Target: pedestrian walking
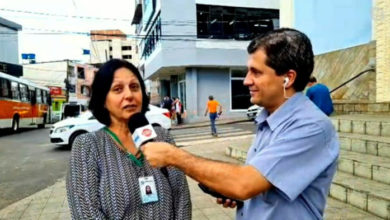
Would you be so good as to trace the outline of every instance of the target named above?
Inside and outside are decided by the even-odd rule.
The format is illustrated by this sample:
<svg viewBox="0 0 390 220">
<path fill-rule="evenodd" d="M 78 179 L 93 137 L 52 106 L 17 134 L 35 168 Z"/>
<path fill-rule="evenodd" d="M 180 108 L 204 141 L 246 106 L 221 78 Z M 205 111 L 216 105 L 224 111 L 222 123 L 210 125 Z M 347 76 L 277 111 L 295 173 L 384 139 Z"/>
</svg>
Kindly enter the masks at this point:
<svg viewBox="0 0 390 220">
<path fill-rule="evenodd" d="M 184 107 L 181 102 L 179 98 L 177 97 L 176 96 L 175 100 L 172 105 L 173 105 L 173 108 L 174 106 L 177 121 L 177 125 L 183 124 L 182 123 L 182 116 L 185 110 L 184 111 Z"/>
<path fill-rule="evenodd" d="M 211 126 L 211 135 L 215 137 L 219 136 L 218 135 L 215 122 L 219 115 L 221 115 L 222 111 L 222 107 L 218 101 L 214 100 L 214 98 L 211 94 L 208 98 L 209 100 L 206 105 L 205 114 L 206 117 L 208 112 Z M 218 108 L 218 112 L 217 110 Z"/>
</svg>

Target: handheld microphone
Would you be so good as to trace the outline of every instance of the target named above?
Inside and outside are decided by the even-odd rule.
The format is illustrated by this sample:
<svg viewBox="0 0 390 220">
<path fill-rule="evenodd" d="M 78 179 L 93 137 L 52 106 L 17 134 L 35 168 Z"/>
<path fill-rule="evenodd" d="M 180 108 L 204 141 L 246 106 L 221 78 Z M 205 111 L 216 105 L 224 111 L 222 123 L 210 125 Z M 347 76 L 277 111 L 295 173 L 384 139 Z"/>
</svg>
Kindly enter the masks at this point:
<svg viewBox="0 0 390 220">
<path fill-rule="evenodd" d="M 153 141 L 154 138 L 157 137 L 156 133 L 153 128 L 149 123 L 144 114 L 140 113 L 134 113 L 130 118 L 128 124 L 129 129 L 132 134 L 132 138 L 135 144 L 137 149 L 139 150 L 140 146 L 147 143 L 148 142 Z M 166 167 L 164 167 L 160 169 L 162 173 L 163 173 L 165 177 L 168 177 L 168 172 Z"/>
<path fill-rule="evenodd" d="M 134 113 L 130 118 L 128 124 L 129 129 L 132 134 L 132 138 L 138 150 L 141 145 L 153 140 L 157 136 L 153 128 L 149 123 L 144 114 L 140 113 Z"/>
</svg>

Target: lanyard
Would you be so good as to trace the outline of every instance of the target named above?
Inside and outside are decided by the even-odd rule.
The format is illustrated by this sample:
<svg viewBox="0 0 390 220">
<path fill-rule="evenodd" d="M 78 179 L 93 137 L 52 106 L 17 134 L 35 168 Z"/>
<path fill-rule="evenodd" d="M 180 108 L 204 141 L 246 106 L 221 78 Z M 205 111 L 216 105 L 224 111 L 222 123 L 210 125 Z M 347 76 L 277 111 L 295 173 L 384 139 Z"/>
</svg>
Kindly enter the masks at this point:
<svg viewBox="0 0 390 220">
<path fill-rule="evenodd" d="M 126 150 L 126 149 L 116 134 L 111 131 L 108 127 L 104 127 L 104 130 L 119 144 L 121 149 L 126 153 L 126 157 L 132 161 L 138 166 L 141 167 L 143 166 L 144 156 L 142 152 L 143 151 L 138 150 L 137 154 L 140 153 L 140 156 L 137 160 L 136 156 L 135 156 Z"/>
</svg>

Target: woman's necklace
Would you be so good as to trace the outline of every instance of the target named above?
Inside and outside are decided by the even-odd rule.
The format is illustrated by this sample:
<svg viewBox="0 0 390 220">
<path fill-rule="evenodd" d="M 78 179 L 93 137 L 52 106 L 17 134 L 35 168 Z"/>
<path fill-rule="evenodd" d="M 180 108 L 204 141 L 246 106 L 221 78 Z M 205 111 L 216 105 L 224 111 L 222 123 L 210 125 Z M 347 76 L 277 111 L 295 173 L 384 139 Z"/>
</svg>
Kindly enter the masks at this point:
<svg viewBox="0 0 390 220">
<path fill-rule="evenodd" d="M 122 143 L 116 134 L 109 129 L 108 127 L 104 127 L 104 130 L 119 144 L 119 148 L 126 153 L 127 158 L 134 162 L 137 166 L 143 166 L 144 156 L 141 150 L 138 150 L 135 156 L 129 152 L 127 150 Z M 140 156 L 139 158 L 135 157 L 139 154 L 140 154 Z"/>
</svg>

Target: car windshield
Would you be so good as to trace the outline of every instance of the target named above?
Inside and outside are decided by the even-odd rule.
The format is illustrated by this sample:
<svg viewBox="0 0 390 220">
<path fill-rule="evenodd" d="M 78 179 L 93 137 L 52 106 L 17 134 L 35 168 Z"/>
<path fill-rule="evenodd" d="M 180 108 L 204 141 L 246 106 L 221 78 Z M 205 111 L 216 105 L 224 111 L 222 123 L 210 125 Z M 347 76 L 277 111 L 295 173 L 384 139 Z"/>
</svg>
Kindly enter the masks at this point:
<svg viewBox="0 0 390 220">
<path fill-rule="evenodd" d="M 79 115 L 80 110 L 80 106 L 78 105 L 66 105 L 64 108 L 64 115 L 65 119 L 67 117 L 75 117 Z"/>
</svg>

